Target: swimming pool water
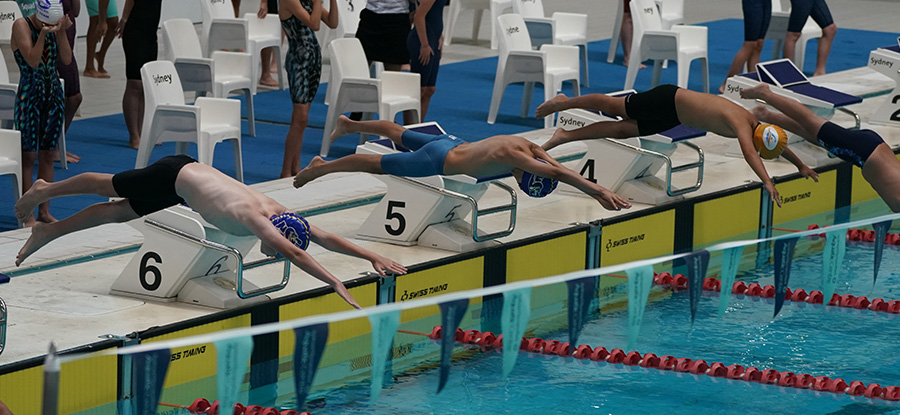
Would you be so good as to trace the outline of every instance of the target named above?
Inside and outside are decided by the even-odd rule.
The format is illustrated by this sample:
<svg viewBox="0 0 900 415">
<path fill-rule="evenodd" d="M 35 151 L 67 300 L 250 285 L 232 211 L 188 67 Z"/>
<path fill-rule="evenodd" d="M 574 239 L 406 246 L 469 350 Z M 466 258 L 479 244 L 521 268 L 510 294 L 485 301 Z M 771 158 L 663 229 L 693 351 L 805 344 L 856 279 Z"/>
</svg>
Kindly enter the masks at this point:
<svg viewBox="0 0 900 415">
<path fill-rule="evenodd" d="M 769 413 L 900 414 L 900 403 L 873 399 L 665 371 L 520 352 L 517 364 L 508 378 L 501 377 L 502 359 L 501 353 L 472 351 L 466 358 L 454 359 L 447 387 L 437 395 L 438 370 L 425 370 L 411 377 L 395 373 L 395 382 L 388 382 L 375 403 L 370 402 L 368 381 L 319 395 L 323 406 L 315 413 L 420 414 L 530 413 L 677 414 L 719 413 Z M 724 317 L 717 317 L 719 294 L 705 292 L 694 324 L 690 323 L 688 292 L 682 291 L 649 303 L 634 350 L 716 362 L 821 376 L 900 386 L 900 369 L 896 341 L 900 333 L 900 315 L 787 302 L 777 319 L 772 320 L 773 301 L 755 297 L 734 296 Z M 886 247 L 877 285 L 872 284 L 872 244 L 849 244 L 836 293 L 900 300 L 900 251 Z M 599 310 L 584 329 L 578 343 L 627 350 L 626 313 L 621 305 Z M 821 289 L 821 258 L 818 254 L 795 258 L 789 287 L 808 290 Z M 755 269 L 739 271 L 738 280 L 772 284 L 772 266 L 765 263 Z M 569 341 L 565 326 L 554 331 L 534 334 L 546 339 Z M 797 252 L 817 252 L 817 242 L 801 240 Z M 436 342 L 421 342 L 415 347 L 438 349 Z M 459 345 L 455 350 L 462 351 L 468 346 Z"/>
</svg>

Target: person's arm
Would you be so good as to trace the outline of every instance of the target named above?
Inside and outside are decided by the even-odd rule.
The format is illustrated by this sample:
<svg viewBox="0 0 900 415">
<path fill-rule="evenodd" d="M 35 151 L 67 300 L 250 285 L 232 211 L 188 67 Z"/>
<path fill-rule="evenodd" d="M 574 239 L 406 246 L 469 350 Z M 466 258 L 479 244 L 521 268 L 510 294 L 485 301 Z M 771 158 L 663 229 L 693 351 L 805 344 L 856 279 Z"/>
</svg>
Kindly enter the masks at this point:
<svg viewBox="0 0 900 415">
<path fill-rule="evenodd" d="M 72 0 L 70 14 L 73 19 L 79 16 L 80 15 L 81 5 L 81 0 Z"/>
<path fill-rule="evenodd" d="M 72 22 L 68 16 L 64 15 L 51 31 L 57 33 L 57 47 L 59 55 L 59 60 L 65 65 L 71 64 L 73 57 L 71 46 L 68 41 L 66 33 L 67 28 L 71 26 Z"/>
<path fill-rule="evenodd" d="M 322 20 L 329 28 L 334 29 L 338 27 L 339 21 L 339 17 L 338 8 L 336 0 L 330 0 L 329 10 L 324 10 L 323 7 L 321 18 Z"/>
<path fill-rule="evenodd" d="M 134 0 L 125 0 L 125 4 L 123 8 L 122 14 L 120 17 L 118 26 L 116 30 L 117 37 L 121 38 L 127 21 L 134 4 Z"/>
<path fill-rule="evenodd" d="M 267 0 L 261 0 L 257 15 L 258 19 L 263 19 L 267 16 L 268 10 Z"/>
<path fill-rule="evenodd" d="M 322 19 L 323 8 L 320 0 L 312 0 L 313 7 L 311 13 L 306 11 L 306 9 L 301 5 L 300 0 L 283 0 L 279 5 L 280 9 L 285 9 L 289 14 L 298 18 L 302 23 L 310 28 L 314 31 L 318 31 L 320 27 L 320 23 Z"/>
<path fill-rule="evenodd" d="M 398 263 L 373 252 L 365 249 L 353 243 L 338 235 L 324 231 L 314 226 L 310 225 L 311 233 L 311 240 L 317 244 L 329 250 L 369 261 L 378 274 L 384 276 L 387 272 L 395 274 L 405 274 L 407 271 L 405 267 Z"/>
<path fill-rule="evenodd" d="M 428 42 L 425 19 L 428 12 L 434 4 L 434 0 L 422 0 L 417 7 L 413 19 L 415 32 L 421 44 L 418 59 L 422 65 L 428 65 L 429 62 L 434 52 Z"/>
<path fill-rule="evenodd" d="M 109 4 L 111 0 L 98 0 L 98 23 L 95 29 L 95 33 L 98 38 L 102 38 L 105 34 L 108 29 L 107 22 L 108 17 L 107 12 Z"/>
<path fill-rule="evenodd" d="M 813 170 L 803 163 L 796 154 L 791 151 L 789 147 L 785 147 L 783 151 L 783 155 L 785 159 L 792 163 L 798 170 L 801 175 L 806 178 L 812 178 L 816 182 L 818 182 L 818 173 Z"/>
<path fill-rule="evenodd" d="M 332 287 L 338 295 L 354 308 L 361 308 L 340 280 L 334 276 L 317 262 L 311 255 L 292 244 L 263 216 L 259 215 L 251 219 L 245 224 L 260 239 L 263 244 L 267 245 L 286 258 L 300 269 Z"/>
<path fill-rule="evenodd" d="M 609 210 L 619 210 L 623 208 L 630 208 L 631 204 L 615 193 L 601 186 L 586 179 L 577 173 L 561 164 L 553 158 L 537 145 L 533 145 L 532 151 L 541 159 L 547 161 L 547 163 L 543 163 L 531 157 L 525 157 L 515 166 L 520 169 L 544 177 L 555 179 L 573 186 L 596 200 L 605 208 Z"/>
<path fill-rule="evenodd" d="M 49 33 L 49 27 L 43 26 L 38 37 L 34 44 L 31 43 L 31 31 L 27 22 L 24 20 L 28 17 L 16 20 L 13 25 L 11 36 L 11 47 L 13 51 L 18 50 L 31 68 L 37 68 L 41 62 L 46 34 Z"/>
<path fill-rule="evenodd" d="M 759 178 L 762 182 L 770 195 L 772 201 L 781 207 L 781 203 L 779 195 L 763 164 L 762 160 L 755 148 L 752 142 L 753 129 L 748 126 L 745 128 L 735 128 L 737 137 L 743 157 L 749 166 Z"/>
</svg>

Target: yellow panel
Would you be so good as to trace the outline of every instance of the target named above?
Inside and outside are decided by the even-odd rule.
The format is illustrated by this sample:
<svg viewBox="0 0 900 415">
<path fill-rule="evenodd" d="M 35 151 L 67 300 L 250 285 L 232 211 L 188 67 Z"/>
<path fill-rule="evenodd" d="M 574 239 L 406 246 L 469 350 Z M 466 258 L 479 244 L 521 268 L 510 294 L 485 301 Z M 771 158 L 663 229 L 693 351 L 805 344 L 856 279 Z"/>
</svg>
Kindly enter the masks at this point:
<svg viewBox="0 0 900 415">
<path fill-rule="evenodd" d="M 729 239 L 755 239 L 758 234 L 760 218 L 760 212 L 761 190 L 757 189 L 698 203 L 694 206 L 693 229 L 693 245 L 695 249 L 714 243 Z"/>
<path fill-rule="evenodd" d="M 672 254 L 674 246 L 674 229 L 675 213 L 673 209 L 611 225 L 606 225 L 602 227 L 601 266 L 606 266 Z"/>
<path fill-rule="evenodd" d="M 90 357 L 62 364 L 60 374 L 59 413 L 72 413 L 82 411 L 102 405 L 112 403 L 117 400 L 118 380 L 118 357 L 113 355 L 95 356 Z"/>
<path fill-rule="evenodd" d="M 42 365 L 31 368 L 6 374 L 0 377 L 0 397 L 13 413 L 18 414 L 38 414 L 41 407 L 42 399 L 43 369 Z"/>
<path fill-rule="evenodd" d="M 402 302 L 418 298 L 447 293 L 483 288 L 484 257 L 478 257 L 467 260 L 441 266 L 418 272 L 402 277 L 397 280 L 395 301 Z M 439 307 L 437 305 L 401 311 L 401 323 L 440 314 Z M 481 301 L 481 297 L 470 299 L 470 306 Z"/>
<path fill-rule="evenodd" d="M 782 200 L 782 208 L 774 206 L 773 219 L 773 224 L 780 224 L 824 212 L 830 212 L 834 210 L 836 194 L 836 169 L 820 174 L 818 183 L 804 178 L 800 178 L 775 185 Z"/>
<path fill-rule="evenodd" d="M 879 198 L 879 195 L 863 177 L 860 168 L 853 166 L 852 169 L 851 205 L 861 202 L 873 199 Z"/>
<path fill-rule="evenodd" d="M 351 308 L 342 298 L 335 293 L 329 294 L 292 303 L 282 305 L 279 310 L 279 321 L 287 321 L 317 315 L 350 310 Z M 328 345 L 333 344 L 370 332 L 370 326 L 367 318 L 358 318 L 329 324 Z M 372 283 L 348 289 L 353 296 L 362 307 L 372 307 L 376 305 L 377 293 L 377 283 Z M 292 356 L 295 342 L 294 332 L 290 331 L 281 331 L 279 337 L 279 356 Z"/>
<path fill-rule="evenodd" d="M 214 345 L 209 343 L 186 347 L 170 349 L 171 356 L 164 386 L 166 388 L 209 377 L 215 376 L 217 369 L 217 362 Z M 141 343 L 149 343 L 217 332 L 234 328 L 249 327 L 251 322 L 251 314 L 244 314 L 232 318 L 193 327 L 145 340 Z"/>
<path fill-rule="evenodd" d="M 562 274 L 585 269 L 586 257 L 586 237 L 583 232 L 577 233 L 508 250 L 506 262 L 506 283 L 533 279 Z"/>
</svg>

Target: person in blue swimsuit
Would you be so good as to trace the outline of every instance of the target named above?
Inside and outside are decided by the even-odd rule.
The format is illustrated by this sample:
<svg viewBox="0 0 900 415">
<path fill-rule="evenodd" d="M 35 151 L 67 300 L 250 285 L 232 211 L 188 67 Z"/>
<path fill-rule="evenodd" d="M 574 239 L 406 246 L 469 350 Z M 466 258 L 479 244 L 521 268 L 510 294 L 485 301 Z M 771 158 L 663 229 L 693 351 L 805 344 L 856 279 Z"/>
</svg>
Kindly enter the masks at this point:
<svg viewBox="0 0 900 415">
<path fill-rule="evenodd" d="M 834 155 L 859 167 L 865 179 L 886 203 L 893 212 L 900 212 L 900 162 L 894 154 L 890 146 L 876 133 L 870 130 L 847 130 L 816 115 L 807 107 L 794 100 L 772 92 L 766 84 L 762 83 L 756 87 L 740 90 L 741 98 L 762 100 L 782 113 L 771 112 L 763 105 L 754 108 L 753 112 L 760 120 L 776 123 L 785 129 L 799 135 L 809 142 L 824 148 Z"/>
<path fill-rule="evenodd" d="M 837 29 L 825 0 L 791 0 L 791 13 L 789 19 L 788 29 L 784 43 L 783 54 L 784 58 L 794 59 L 796 44 L 800 38 L 806 21 L 810 17 L 817 23 L 822 30 L 823 36 L 818 40 L 816 68 L 813 76 L 826 74 L 826 64 L 836 33 Z"/>
<path fill-rule="evenodd" d="M 310 106 L 317 92 L 321 76 L 321 50 L 314 32 L 318 30 L 322 21 L 330 28 L 336 28 L 338 24 L 338 8 L 335 0 L 330 0 L 330 11 L 324 10 L 321 0 L 282 0 L 278 11 L 284 31 L 288 38 L 289 44 L 285 64 L 293 107 L 290 126 L 286 138 L 281 178 L 290 177 L 300 172 L 300 159 L 302 148 L 303 134 L 308 122 Z"/>
<path fill-rule="evenodd" d="M 540 187 L 543 191 L 534 192 L 537 182 L 563 182 L 571 185 L 598 201 L 605 209 L 616 210 L 631 208 L 631 204 L 613 192 L 588 180 L 557 162 L 539 146 L 522 137 L 510 135 L 497 135 L 473 142 L 465 141 L 451 135 L 431 135 L 409 130 L 393 122 L 384 120 L 364 121 L 354 121 L 342 115 L 338 119 L 331 138 L 356 133 L 364 133 L 383 136 L 411 151 L 383 155 L 355 154 L 343 157 L 333 161 L 326 161 L 317 155 L 294 179 L 293 186 L 298 188 L 319 177 L 336 172 L 361 172 L 410 177 L 463 174 L 476 177 L 489 177 L 512 173 L 523 190 L 533 197 L 543 197 L 555 187 L 555 183 Z"/>
<path fill-rule="evenodd" d="M 421 0 L 416 8 L 413 19 L 414 27 L 410 32 L 407 41 L 409 51 L 411 72 L 420 74 L 420 81 L 421 91 L 420 95 L 421 117 L 423 121 L 431 100 L 435 91 L 436 81 L 440 64 L 443 26 L 443 10 L 447 0 Z"/>
<path fill-rule="evenodd" d="M 20 77 L 15 105 L 15 128 L 21 133 L 22 147 L 22 188 L 24 193 L 33 186 L 33 168 L 36 157 L 38 162 L 38 178 L 49 182 L 53 181 L 54 173 L 53 161 L 55 156 L 58 139 L 63 128 L 65 116 L 64 101 L 64 93 L 57 71 L 57 57 L 60 63 L 67 65 L 72 62 L 72 51 L 65 34 L 66 29 L 71 25 L 71 21 L 65 16 L 54 24 L 46 24 L 37 19 L 37 13 L 14 21 L 11 36 L 11 47 L 20 72 Z M 56 220 L 50 215 L 48 202 L 38 206 L 37 222 L 52 222 Z M 35 218 L 30 213 L 21 220 L 27 226 L 34 225 Z"/>
<path fill-rule="evenodd" d="M 760 59 L 761 52 L 772 14 L 772 4 L 770 0 L 742 0 L 742 8 L 744 19 L 744 41 L 741 47 L 735 56 L 727 74 L 726 79 L 738 74 L 743 68 L 745 64 L 749 72 L 755 72 L 755 68 Z M 725 89 L 725 80 L 719 88 L 719 94 L 724 93 Z"/>
</svg>

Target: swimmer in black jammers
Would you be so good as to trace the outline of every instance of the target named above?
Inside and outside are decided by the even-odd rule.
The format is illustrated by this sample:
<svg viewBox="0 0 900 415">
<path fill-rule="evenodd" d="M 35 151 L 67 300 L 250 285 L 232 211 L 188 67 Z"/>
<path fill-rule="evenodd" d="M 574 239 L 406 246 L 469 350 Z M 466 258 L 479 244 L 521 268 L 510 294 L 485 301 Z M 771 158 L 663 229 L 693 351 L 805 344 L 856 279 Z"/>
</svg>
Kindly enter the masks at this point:
<svg viewBox="0 0 900 415">
<path fill-rule="evenodd" d="M 124 197 L 119 200 L 94 204 L 61 221 L 46 224 L 38 223 L 32 230 L 31 236 L 19 252 L 16 261 L 17 267 L 30 255 L 54 239 L 70 233 L 108 223 L 125 222 L 185 202 L 208 222 L 225 232 L 239 236 L 255 235 L 261 240 L 263 252 L 267 254 L 280 253 L 301 269 L 332 287 L 347 303 L 356 308 L 361 308 L 341 281 L 330 273 L 305 251 L 310 240 L 330 250 L 368 260 L 379 274 L 391 273 L 404 274 L 407 270 L 402 265 L 358 246 L 337 235 L 329 233 L 311 225 L 276 201 L 209 166 L 203 165 L 185 154 L 163 158 L 148 167 L 116 174 L 84 173 L 59 182 L 50 183 L 39 180 L 14 206 L 17 217 L 24 217 L 38 204 L 56 197 L 81 194 L 95 194 L 107 197 Z"/>
</svg>

